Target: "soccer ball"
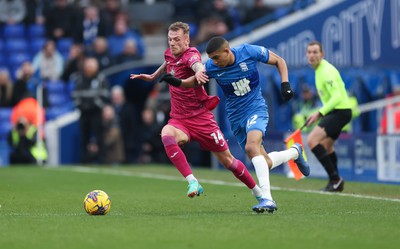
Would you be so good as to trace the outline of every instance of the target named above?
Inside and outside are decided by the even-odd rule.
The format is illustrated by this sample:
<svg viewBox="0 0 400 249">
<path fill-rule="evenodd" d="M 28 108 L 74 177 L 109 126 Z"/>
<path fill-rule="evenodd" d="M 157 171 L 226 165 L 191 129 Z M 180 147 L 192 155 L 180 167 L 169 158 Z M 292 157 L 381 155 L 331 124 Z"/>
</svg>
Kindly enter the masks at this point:
<svg viewBox="0 0 400 249">
<path fill-rule="evenodd" d="M 107 193 L 101 190 L 94 190 L 87 194 L 84 200 L 84 208 L 86 212 L 90 215 L 103 215 L 107 214 L 110 210 L 111 206 L 111 200 Z"/>
</svg>

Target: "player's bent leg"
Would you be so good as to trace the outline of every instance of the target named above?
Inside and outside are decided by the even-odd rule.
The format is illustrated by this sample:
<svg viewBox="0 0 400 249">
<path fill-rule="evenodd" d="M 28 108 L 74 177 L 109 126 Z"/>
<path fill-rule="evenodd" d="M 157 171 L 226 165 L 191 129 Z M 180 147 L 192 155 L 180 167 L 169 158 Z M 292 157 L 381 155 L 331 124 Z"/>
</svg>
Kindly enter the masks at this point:
<svg viewBox="0 0 400 249">
<path fill-rule="evenodd" d="M 188 162 L 187 161 L 186 157 L 182 150 L 178 145 L 178 144 L 173 136 L 164 136 L 161 138 L 167 155 L 170 160 L 182 175 L 185 177 L 190 174 L 192 174 L 192 171 Z"/>
<path fill-rule="evenodd" d="M 294 161 L 297 165 L 300 171 L 304 176 L 308 176 L 310 173 L 310 168 L 308 164 L 304 158 L 303 155 L 303 149 L 301 144 L 297 143 L 296 143 L 291 146 L 291 147 L 296 149 L 298 152 L 298 157 Z"/>
<path fill-rule="evenodd" d="M 200 196 L 204 191 L 203 187 L 201 186 L 197 180 L 193 180 L 189 182 L 187 194 L 188 197 L 192 198 L 196 196 Z"/>
</svg>

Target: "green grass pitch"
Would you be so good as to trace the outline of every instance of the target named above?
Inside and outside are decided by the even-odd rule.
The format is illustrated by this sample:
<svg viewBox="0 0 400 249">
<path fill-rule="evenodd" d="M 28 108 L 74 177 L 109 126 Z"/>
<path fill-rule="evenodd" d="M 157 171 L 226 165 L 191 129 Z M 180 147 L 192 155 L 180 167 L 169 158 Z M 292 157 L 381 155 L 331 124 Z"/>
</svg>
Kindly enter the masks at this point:
<svg viewBox="0 0 400 249">
<path fill-rule="evenodd" d="M 275 174 L 271 175 L 272 194 L 278 206 L 278 211 L 273 214 L 254 214 L 251 210 L 251 206 L 256 204 L 248 189 L 240 184 L 230 172 L 222 170 L 194 169 L 194 173 L 200 180 L 205 190 L 205 195 L 191 199 L 186 197 L 186 183 L 173 166 L 143 166 L 125 167 L 84 167 L 66 166 L 57 168 L 35 167 L 14 167 L 0 168 L 0 249 L 7 249 L 65 249 L 87 249 L 91 248 L 136 249 L 193 249 L 198 248 L 213 249 L 252 249 L 258 248 L 283 249 L 320 248 L 383 249 L 400 248 L 400 186 L 368 183 L 346 182 L 343 194 L 323 194 L 316 191 L 325 185 L 326 179 L 304 179 L 297 181 Z M 112 201 L 110 213 L 104 216 L 88 216 L 83 209 L 83 199 L 88 192 L 95 189 L 105 190 L 110 196 Z"/>
</svg>

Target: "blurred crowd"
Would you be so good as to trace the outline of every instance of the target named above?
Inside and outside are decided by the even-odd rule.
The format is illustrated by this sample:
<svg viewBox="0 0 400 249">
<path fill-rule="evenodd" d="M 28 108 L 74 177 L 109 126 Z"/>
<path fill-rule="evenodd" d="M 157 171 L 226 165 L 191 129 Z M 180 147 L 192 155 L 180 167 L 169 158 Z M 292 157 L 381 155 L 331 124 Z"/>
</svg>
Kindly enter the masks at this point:
<svg viewBox="0 0 400 249">
<path fill-rule="evenodd" d="M 103 163 L 107 164 L 167 162 L 159 136 L 160 130 L 168 119 L 169 109 L 169 99 L 159 85 L 151 86 L 141 98 L 145 99 L 139 104 L 126 96 L 131 94 L 122 83 L 109 81 L 102 71 L 112 66 L 127 62 L 140 61 L 145 57 L 147 48 L 143 41 L 147 33 L 146 27 L 132 21 L 131 9 L 136 3 L 155 4 L 163 2 L 173 6 L 174 14 L 169 21 L 184 21 L 191 24 L 192 45 L 197 45 L 205 42 L 212 36 L 225 34 L 266 15 L 273 13 L 277 8 L 304 1 L 242 0 L 167 0 L 163 1 L 144 0 L 0 0 L 0 108 L 14 108 L 24 99 L 37 99 L 39 95 L 47 116 L 56 104 L 62 107 L 68 106 L 69 97 L 74 108 L 80 109 L 80 122 L 82 163 Z M 35 134 L 38 130 L 28 132 L 30 126 L 38 124 L 23 117 L 14 119 L 8 139 L 13 152 L 26 139 L 30 140 L 25 150 L 32 153 L 32 145 L 37 143 Z M 65 99 L 61 94 L 51 95 L 50 92 L 60 88 L 60 83 L 69 96 Z M 38 92 L 38 85 L 43 85 L 43 92 Z M 41 158 L 47 158 L 42 153 Z M 12 163 L 27 163 L 24 161 Z"/>
</svg>

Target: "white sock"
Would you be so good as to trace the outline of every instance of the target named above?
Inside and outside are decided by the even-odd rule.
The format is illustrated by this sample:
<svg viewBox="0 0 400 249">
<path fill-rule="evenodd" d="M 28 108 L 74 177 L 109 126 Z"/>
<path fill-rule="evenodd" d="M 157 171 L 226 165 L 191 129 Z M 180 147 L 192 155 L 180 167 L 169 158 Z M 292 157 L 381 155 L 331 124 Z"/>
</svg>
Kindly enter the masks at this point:
<svg viewBox="0 0 400 249">
<path fill-rule="evenodd" d="M 276 167 L 293 159 L 293 160 L 297 159 L 299 155 L 298 151 L 294 148 L 290 148 L 288 149 L 283 151 L 275 152 L 270 152 L 268 155 L 272 162 L 273 163 L 271 169 L 275 168 Z"/>
<path fill-rule="evenodd" d="M 193 176 L 195 175 L 191 174 L 185 177 L 188 182 L 193 181 L 191 180 L 196 180 L 197 182 L 197 179 Z"/>
<path fill-rule="evenodd" d="M 259 183 L 259 185 L 262 191 L 262 197 L 267 199 L 272 200 L 271 191 L 270 191 L 269 170 L 268 165 L 266 159 L 261 155 L 259 156 L 253 157 L 252 160 L 251 160 L 254 166 Z"/>
<path fill-rule="evenodd" d="M 252 195 L 257 198 L 257 199 L 262 198 L 262 192 L 261 188 L 257 185 L 252 189 L 251 188 Z"/>
</svg>

